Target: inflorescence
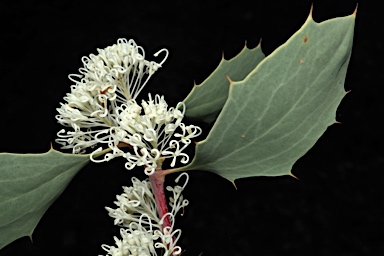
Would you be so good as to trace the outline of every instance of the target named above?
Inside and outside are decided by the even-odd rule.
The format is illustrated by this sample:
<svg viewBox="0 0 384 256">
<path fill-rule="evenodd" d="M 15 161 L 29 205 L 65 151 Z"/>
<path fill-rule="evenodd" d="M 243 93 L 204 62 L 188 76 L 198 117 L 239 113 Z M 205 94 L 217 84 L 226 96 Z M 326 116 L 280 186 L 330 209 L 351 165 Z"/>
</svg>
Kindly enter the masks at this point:
<svg viewBox="0 0 384 256">
<path fill-rule="evenodd" d="M 178 182 L 183 175 L 187 178 L 183 186 L 167 187 L 167 190 L 173 193 L 170 201 L 171 211 L 165 215 L 160 219 L 156 210 L 156 204 L 149 180 L 140 181 L 136 178 L 132 178 L 133 187 L 123 187 L 124 193 L 116 196 L 117 201 L 115 201 L 116 209 L 106 207 L 110 216 L 114 218 L 114 224 L 122 227 L 120 230 L 121 239 L 114 237 L 115 242 L 115 246 L 102 245 L 102 248 L 106 251 L 108 256 L 122 256 L 126 255 L 149 256 L 157 256 L 156 248 L 162 251 L 162 256 L 180 255 L 182 251 L 180 246 L 175 246 L 181 235 L 181 229 L 174 229 L 174 218 L 181 209 L 188 205 L 188 200 L 184 199 L 181 193 L 184 189 L 188 181 L 188 177 L 187 173 L 183 173 L 174 181 Z M 163 220 L 168 217 L 171 221 L 171 226 L 162 228 Z"/>
<path fill-rule="evenodd" d="M 171 167 L 174 167 L 177 159 L 185 165 L 189 160 L 188 154 L 181 152 L 191 143 L 191 139 L 201 134 L 201 129 L 194 125 L 185 125 L 182 121 L 185 111 L 185 106 L 183 102 L 178 103 L 175 108 L 168 106 L 163 96 L 149 94 L 148 99 L 138 104 L 136 98 L 150 78 L 162 65 L 168 56 L 168 51 L 164 48 L 153 55 L 157 56 L 164 52 L 166 57 L 159 63 L 145 60 L 145 54 L 143 48 L 137 45 L 133 40 L 119 39 L 115 45 L 102 49 L 97 49 L 99 54 L 81 58 L 84 66 L 78 70 L 80 74 L 73 74 L 68 77 L 76 84 L 71 86 L 71 92 L 64 97 L 65 103 L 61 103 L 61 107 L 56 110 L 60 113 L 55 116 L 59 123 L 70 128 L 69 130 L 62 129 L 58 134 L 57 143 L 61 144 L 63 149 L 72 149 L 72 153 L 85 153 L 88 148 L 92 149 L 91 159 L 95 162 L 104 162 L 120 156 L 127 160 L 125 167 L 130 170 L 137 166 L 143 166 L 147 175 L 153 174 L 156 169 L 160 169 L 165 158 L 172 158 Z M 95 159 L 95 154 L 106 149 L 110 149 L 101 159 Z M 94 149 L 98 144 L 100 148 Z"/>
</svg>

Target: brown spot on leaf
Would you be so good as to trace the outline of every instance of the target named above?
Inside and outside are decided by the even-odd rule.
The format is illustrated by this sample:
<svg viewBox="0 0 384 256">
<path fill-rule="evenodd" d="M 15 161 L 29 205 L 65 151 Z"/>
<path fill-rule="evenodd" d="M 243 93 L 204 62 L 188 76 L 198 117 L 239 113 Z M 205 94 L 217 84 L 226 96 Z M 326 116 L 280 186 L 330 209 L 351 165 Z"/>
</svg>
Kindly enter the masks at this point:
<svg viewBox="0 0 384 256">
<path fill-rule="evenodd" d="M 302 58 L 300 61 L 300 64 L 304 64 L 304 60 Z"/>
<path fill-rule="evenodd" d="M 309 37 L 305 36 L 303 42 L 306 43 L 308 42 L 308 38 Z"/>
</svg>

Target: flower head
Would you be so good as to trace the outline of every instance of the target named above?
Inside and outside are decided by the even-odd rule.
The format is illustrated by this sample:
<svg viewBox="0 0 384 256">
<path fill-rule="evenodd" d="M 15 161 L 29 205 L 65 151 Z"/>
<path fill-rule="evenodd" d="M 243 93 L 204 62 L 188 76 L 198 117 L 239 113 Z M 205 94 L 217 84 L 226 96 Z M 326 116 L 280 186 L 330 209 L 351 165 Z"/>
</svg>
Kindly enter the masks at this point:
<svg viewBox="0 0 384 256">
<path fill-rule="evenodd" d="M 136 98 L 149 79 L 158 69 L 168 56 L 168 51 L 162 48 L 155 56 L 164 51 L 167 56 L 159 63 L 145 60 L 145 51 L 132 40 L 119 39 L 117 43 L 104 49 L 98 49 L 98 54 L 81 58 L 84 65 L 79 71 L 80 75 L 70 75 L 69 77 L 75 84 L 71 86 L 71 92 L 64 97 L 65 103 L 61 103 L 61 107 L 57 109 L 59 114 L 55 116 L 59 123 L 70 128 L 69 130 L 62 129 L 58 134 L 57 142 L 61 144 L 63 149 L 72 149 L 72 153 L 85 153 L 87 148 L 94 148 L 98 145 L 98 149 L 94 149 L 91 158 L 94 162 L 108 161 L 119 156 L 124 157 L 127 161 L 126 168 L 131 169 L 137 166 L 144 166 L 146 174 L 150 175 L 160 167 L 165 158 L 172 158 L 171 167 L 175 165 L 177 157 L 181 163 L 187 163 L 189 159 L 188 155 L 181 152 L 191 143 L 191 139 L 201 134 L 201 129 L 193 125 L 186 126 L 182 121 L 185 111 L 185 103 L 180 103 L 174 108 L 169 108 L 163 96 L 149 94 L 148 99 L 138 104 Z M 100 160 L 93 157 L 98 152 L 106 148 L 110 151 Z"/>
<path fill-rule="evenodd" d="M 121 240 L 115 236 L 114 238 L 116 246 L 111 246 L 103 244 L 102 247 L 107 253 L 107 255 L 114 256 L 135 255 L 142 256 L 146 256 L 157 255 L 155 250 L 154 241 L 158 239 L 159 235 L 157 234 L 151 229 L 148 230 L 138 223 L 131 223 L 128 228 L 121 228 L 120 231 Z"/>
<path fill-rule="evenodd" d="M 157 255 L 156 248 L 162 249 L 163 256 L 180 255 L 182 251 L 180 247 L 176 245 L 181 235 L 181 230 L 174 227 L 175 222 L 174 218 L 181 209 L 188 205 L 188 200 L 184 199 L 181 193 L 184 189 L 189 179 L 187 172 L 182 174 L 174 181 L 179 182 L 180 178 L 185 176 L 186 180 L 183 186 L 176 185 L 175 187 L 168 186 L 167 190 L 174 193 L 170 200 L 171 211 L 165 215 L 160 219 L 156 210 L 156 202 L 148 179 L 140 181 L 136 178 L 132 178 L 132 187 L 123 187 L 124 193 L 116 196 L 117 201 L 114 202 L 117 207 L 116 209 L 106 207 L 110 216 L 115 219 L 114 224 L 122 227 L 120 231 L 121 239 L 114 237 L 116 246 L 102 245 L 102 248 L 111 256 L 129 255 L 152 256 Z M 172 225 L 162 228 L 162 224 L 168 216 Z"/>
</svg>

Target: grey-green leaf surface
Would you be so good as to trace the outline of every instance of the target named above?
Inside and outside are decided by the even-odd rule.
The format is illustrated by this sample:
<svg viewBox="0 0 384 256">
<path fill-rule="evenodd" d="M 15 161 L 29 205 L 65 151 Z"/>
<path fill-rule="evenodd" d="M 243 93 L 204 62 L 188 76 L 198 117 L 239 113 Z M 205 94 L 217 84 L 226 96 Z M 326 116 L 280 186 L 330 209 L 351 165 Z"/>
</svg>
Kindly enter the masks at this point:
<svg viewBox="0 0 384 256">
<path fill-rule="evenodd" d="M 230 83 L 227 78 L 228 75 L 232 80 L 237 81 L 243 80 L 260 62 L 265 56 L 262 51 L 260 45 L 252 49 L 249 49 L 245 46 L 241 52 L 236 56 L 229 60 L 222 59 L 215 71 L 204 81 L 199 85 L 196 84 L 184 101 L 186 105 L 186 116 L 194 120 L 204 121 L 208 123 L 213 121 L 221 110 L 227 100 Z"/>
<path fill-rule="evenodd" d="M 40 154 L 22 154 L 0 153 L 0 249 L 18 238 L 25 236 L 31 236 L 40 219 L 48 208 L 57 198 L 61 194 L 68 184 L 83 166 L 89 162 L 89 155 L 80 155 L 66 154 L 53 150 L 51 150 L 46 153 Z"/>
<path fill-rule="evenodd" d="M 284 44 L 267 57 L 242 81 L 231 83 L 229 96 L 218 118 L 206 139 L 197 144 L 195 157 L 190 164 L 177 170 L 187 170 L 196 169 L 214 172 L 231 181 L 240 178 L 254 176 L 277 176 L 291 174 L 291 169 L 294 163 L 309 150 L 326 130 L 328 126 L 334 123 L 337 108 L 346 93 L 344 89 L 344 82 L 351 53 L 354 29 L 355 13 L 349 16 L 328 20 L 317 24 L 310 15 L 301 29 L 297 32 Z"/>
</svg>

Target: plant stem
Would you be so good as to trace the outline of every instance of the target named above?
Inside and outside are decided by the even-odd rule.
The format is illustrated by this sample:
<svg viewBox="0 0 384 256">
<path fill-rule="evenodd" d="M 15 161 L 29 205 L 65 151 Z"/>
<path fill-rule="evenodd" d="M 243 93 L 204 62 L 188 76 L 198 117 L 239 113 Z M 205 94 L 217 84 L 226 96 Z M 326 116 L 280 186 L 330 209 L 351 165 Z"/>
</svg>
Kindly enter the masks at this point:
<svg viewBox="0 0 384 256">
<path fill-rule="evenodd" d="M 168 213 L 168 210 L 167 203 L 164 191 L 164 184 L 165 176 L 163 175 L 158 175 L 157 172 L 159 171 L 155 171 L 154 174 L 149 176 L 149 180 L 150 180 L 153 192 L 155 196 L 156 203 L 159 216 L 160 220 L 164 215 Z M 170 217 L 166 216 L 163 223 L 162 224 L 162 230 L 166 227 L 170 227 L 171 226 Z"/>
</svg>

